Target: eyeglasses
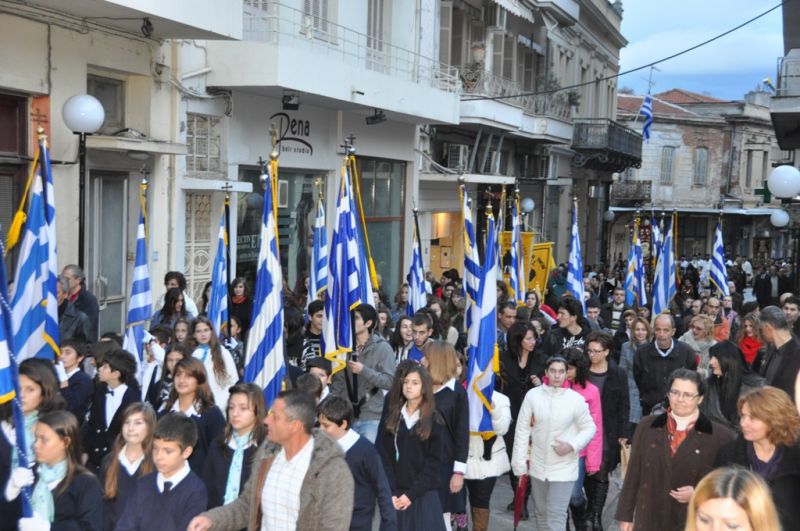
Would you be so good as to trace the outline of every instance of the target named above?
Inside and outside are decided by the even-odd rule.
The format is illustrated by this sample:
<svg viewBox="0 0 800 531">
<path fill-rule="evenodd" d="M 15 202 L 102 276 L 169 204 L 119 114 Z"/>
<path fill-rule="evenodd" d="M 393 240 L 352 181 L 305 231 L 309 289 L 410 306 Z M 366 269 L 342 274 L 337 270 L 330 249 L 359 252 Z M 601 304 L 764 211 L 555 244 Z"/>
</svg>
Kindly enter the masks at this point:
<svg viewBox="0 0 800 531">
<path fill-rule="evenodd" d="M 687 400 L 692 400 L 698 397 L 700 393 L 690 393 L 682 392 L 675 390 L 670 389 L 668 393 L 671 398 L 678 399 Z"/>
</svg>

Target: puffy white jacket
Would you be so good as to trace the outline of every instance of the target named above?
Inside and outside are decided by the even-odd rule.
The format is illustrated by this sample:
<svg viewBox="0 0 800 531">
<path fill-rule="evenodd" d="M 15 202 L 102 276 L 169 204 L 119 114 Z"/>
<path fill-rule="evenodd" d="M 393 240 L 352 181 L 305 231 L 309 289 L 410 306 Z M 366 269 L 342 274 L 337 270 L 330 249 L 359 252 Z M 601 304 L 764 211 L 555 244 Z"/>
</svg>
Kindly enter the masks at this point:
<svg viewBox="0 0 800 531">
<path fill-rule="evenodd" d="M 479 435 L 470 435 L 467 468 L 464 478 L 479 480 L 491 477 L 499 477 L 510 469 L 510 465 L 503 436 L 508 430 L 512 420 L 509 398 L 495 390 L 492 394 L 492 409 L 491 413 L 493 429 L 497 436 L 492 446 L 490 460 L 484 460 L 484 439 Z"/>
<path fill-rule="evenodd" d="M 202 347 L 198 347 L 193 353 L 193 357 L 202 361 L 207 374 L 207 380 L 212 393 L 215 404 L 224 413 L 227 409 L 229 394 L 228 390 L 238 381 L 238 372 L 232 356 L 226 348 L 220 345 L 221 353 L 226 373 L 226 377 L 220 380 L 214 371 L 212 356 L 210 352 L 206 354 Z"/>
<path fill-rule="evenodd" d="M 591 441 L 596 429 L 584 398 L 573 390 L 542 385 L 529 391 L 524 398 L 517 420 L 511 466 L 514 474 L 520 476 L 526 473 L 538 480 L 561 481 L 575 481 L 578 477 L 579 452 Z M 564 456 L 558 456 L 553 447 L 556 440 L 568 443 L 574 450 Z M 530 466 L 525 464 L 530 459 Z"/>
</svg>

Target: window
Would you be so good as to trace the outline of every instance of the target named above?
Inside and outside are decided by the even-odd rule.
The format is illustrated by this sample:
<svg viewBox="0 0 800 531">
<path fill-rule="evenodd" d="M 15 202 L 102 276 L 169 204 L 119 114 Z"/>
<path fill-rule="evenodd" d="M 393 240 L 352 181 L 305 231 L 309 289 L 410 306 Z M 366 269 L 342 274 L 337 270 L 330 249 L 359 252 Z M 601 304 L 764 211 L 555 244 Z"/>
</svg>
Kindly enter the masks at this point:
<svg viewBox="0 0 800 531">
<path fill-rule="evenodd" d="M 333 17 L 336 12 L 335 0 L 304 0 L 304 6 L 303 10 L 305 21 L 305 34 L 314 37 L 332 42 L 335 40 L 336 33 L 335 26 L 335 20 Z"/>
<path fill-rule="evenodd" d="M 700 186 L 704 186 L 706 183 L 708 171 L 708 152 L 707 148 L 695 148 L 695 164 L 693 181 L 693 185 Z"/>
<path fill-rule="evenodd" d="M 439 53 L 439 61 L 444 64 L 451 64 L 451 46 L 453 9 L 452 2 L 442 0 L 440 8 Z"/>
<path fill-rule="evenodd" d="M 769 175 L 770 161 L 770 155 L 769 151 L 762 151 L 762 167 L 761 182 L 766 181 Z"/>
<path fill-rule="evenodd" d="M 0 156 L 0 238 L 5 241 L 10 223 L 21 200 L 30 165 L 22 161 L 28 156 L 28 98 L 6 94 L 0 94 L 0 154 L 9 156 L 7 160 Z M 19 247 L 15 246 L 5 257 L 6 267 L 12 277 Z"/>
<path fill-rule="evenodd" d="M 220 118 L 212 116 L 194 113 L 187 113 L 186 141 L 187 145 L 186 168 L 187 174 L 216 176 L 222 173 L 221 152 Z"/>
<path fill-rule="evenodd" d="M 367 21 L 367 68 L 374 71 L 384 72 L 386 67 L 386 57 L 384 27 L 384 0 L 369 0 L 368 4 Z"/>
<path fill-rule="evenodd" d="M 747 150 L 746 153 L 745 181 L 745 188 L 749 189 L 752 187 L 753 167 L 753 150 Z"/>
<path fill-rule="evenodd" d="M 105 118 L 102 126 L 99 132 L 102 134 L 112 134 L 124 128 L 124 82 L 120 80 L 91 75 L 87 79 L 87 92 L 99 100 L 103 107 L 105 114 Z"/>
<path fill-rule="evenodd" d="M 664 146 L 662 149 L 662 154 L 660 178 L 660 184 L 672 184 L 675 152 L 675 147 L 671 146 Z"/>
</svg>

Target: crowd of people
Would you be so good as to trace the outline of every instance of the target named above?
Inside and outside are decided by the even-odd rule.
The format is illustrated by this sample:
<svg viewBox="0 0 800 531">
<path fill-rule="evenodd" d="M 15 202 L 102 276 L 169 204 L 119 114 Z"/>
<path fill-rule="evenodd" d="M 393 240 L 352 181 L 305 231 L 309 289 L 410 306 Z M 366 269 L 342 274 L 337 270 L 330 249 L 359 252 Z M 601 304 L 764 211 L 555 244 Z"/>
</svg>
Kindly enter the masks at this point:
<svg viewBox="0 0 800 531">
<path fill-rule="evenodd" d="M 325 305 L 284 287 L 285 388 L 268 408 L 260 387 L 244 382 L 244 348 L 253 305 L 247 280 L 238 277 L 230 285 L 230 324 L 219 337 L 207 317 L 209 284 L 195 303 L 180 272 L 167 273 L 162 298 L 156 302 L 140 363 L 124 349 L 118 331 L 99 331 L 98 306 L 79 267 L 67 265 L 59 279 L 60 355 L 56 364 L 31 358 L 18 366 L 23 419 L 15 418 L 10 404 L 0 405 L 0 530 L 348 530 L 488 530 L 490 511 L 516 511 L 537 530 L 601 531 L 610 487 L 620 469 L 621 486 L 614 516 L 623 531 L 736 528 L 768 531 L 793 528 L 800 520 L 795 501 L 800 493 L 800 341 L 800 299 L 792 293 L 791 267 L 755 268 L 741 258 L 729 264 L 729 294 L 720 298 L 710 291 L 703 259 L 680 262 L 681 285 L 670 312 L 652 317 L 646 307 L 627 307 L 621 266 L 587 268 L 585 306 L 566 291 L 564 266 L 553 270 L 545 297 L 534 288 L 519 306 L 502 281 L 497 283 L 497 364 L 490 405 L 492 432 L 470 432 L 467 369 L 466 301 L 458 271 L 449 269 L 438 279 L 428 276 L 432 291 L 426 307 L 410 314 L 408 285 L 402 285 L 392 300 L 376 289 L 374 303 L 353 308 L 354 348 L 344 369 L 335 373 L 320 347 Z M 507 506 L 491 508 L 493 489 L 507 476 L 517 495 Z M 26 432 L 26 453 L 16 447 L 16 429 Z M 34 516 L 21 517 L 25 496 Z M 756 300 L 745 302 L 744 292 L 751 287 Z M 36 463 L 21 467 L 22 453 Z"/>
</svg>

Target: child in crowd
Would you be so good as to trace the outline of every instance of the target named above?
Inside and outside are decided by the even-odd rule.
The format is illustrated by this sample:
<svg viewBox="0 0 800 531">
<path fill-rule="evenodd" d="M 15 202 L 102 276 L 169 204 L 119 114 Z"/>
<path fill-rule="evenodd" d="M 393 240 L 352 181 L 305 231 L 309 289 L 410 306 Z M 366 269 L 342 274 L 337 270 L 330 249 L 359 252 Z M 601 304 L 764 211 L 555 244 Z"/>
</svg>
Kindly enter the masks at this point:
<svg viewBox="0 0 800 531">
<path fill-rule="evenodd" d="M 72 413 L 61 409 L 41 414 L 34 428 L 36 440 L 34 447 L 38 465 L 35 477 L 31 469 L 19 467 L 15 469 L 5 492 L 6 498 L 12 500 L 19 496 L 22 488 L 33 485 L 31 499 L 32 517 L 18 519 L 19 531 L 42 531 L 79 529 L 83 531 L 101 531 L 103 514 L 102 491 L 96 478 L 81 465 L 80 430 L 77 420 Z"/>
<path fill-rule="evenodd" d="M 267 435 L 263 422 L 267 414 L 263 392 L 255 383 L 240 383 L 231 388 L 227 411 L 227 422 L 224 433 L 212 443 L 205 461 L 202 477 L 208 491 L 208 509 L 228 504 L 236 499 L 249 478 L 253 458 L 258 447 Z"/>
<path fill-rule="evenodd" d="M 137 481 L 124 510 L 122 517 L 116 527 L 116 531 L 144 531 L 157 530 L 184 531 L 193 517 L 204 511 L 207 505 L 207 491 L 201 479 L 192 471 L 187 460 L 192 453 L 198 435 L 195 423 L 183 415 L 176 413 L 167 413 L 157 424 L 154 436 L 152 458 L 157 471 L 144 476 Z"/>
<path fill-rule="evenodd" d="M 61 394 L 67 403 L 67 409 L 74 414 L 80 425 L 84 420 L 90 408 L 94 388 L 92 378 L 80 369 L 85 356 L 86 345 L 77 341 L 69 339 L 61 342 L 60 349 L 60 361 L 64 371 L 60 379 Z"/>
<path fill-rule="evenodd" d="M 376 502 L 377 501 L 381 516 L 380 531 L 393 530 L 397 528 L 397 515 L 392 500 L 392 493 L 379 455 L 374 445 L 350 428 L 353 418 L 353 408 L 349 401 L 337 396 L 331 396 L 319 404 L 318 418 L 321 429 L 338 442 L 345 454 L 346 460 L 354 479 L 355 484 L 353 513 L 349 531 L 371 531 Z"/>
<path fill-rule="evenodd" d="M 190 335 L 191 323 L 189 319 L 182 317 L 177 319 L 173 327 L 172 334 L 172 343 L 176 343 L 186 345 L 190 347 L 194 346 Z"/>
<path fill-rule="evenodd" d="M 156 415 L 149 403 L 137 402 L 126 407 L 122 415 L 122 430 L 115 443 L 113 451 L 103 459 L 100 476 L 104 494 L 103 531 L 112 531 L 121 517 L 123 511 L 137 480 L 153 471 L 152 454 L 152 444 L 156 423 Z"/>
<path fill-rule="evenodd" d="M 123 350 L 116 350 L 106 355 L 98 370 L 99 385 L 96 385 L 88 420 L 84 425 L 83 434 L 83 446 L 88 455 L 87 467 L 95 474 L 99 473 L 103 458 L 112 449 L 113 443 L 120 432 L 122 421 L 122 413 L 128 405 L 140 401 L 140 393 L 135 381 L 136 362 L 131 354 Z"/>
<path fill-rule="evenodd" d="M 225 340 L 225 344 L 234 360 L 237 370 L 238 378 L 241 379 L 244 373 L 244 353 L 245 339 L 243 333 L 243 327 L 239 317 L 230 315 L 230 330 Z"/>
<path fill-rule="evenodd" d="M 165 358 L 163 370 L 161 372 L 161 378 L 156 386 L 149 387 L 146 401 L 150 403 L 156 411 L 160 411 L 164 403 L 169 399 L 169 395 L 173 387 L 174 371 L 177 362 L 185 358 L 191 357 L 191 353 L 185 345 L 179 344 L 174 344 L 168 348 Z"/>
<path fill-rule="evenodd" d="M 180 360 L 175 367 L 174 385 L 164 409 L 167 412 L 173 412 L 180 413 L 190 418 L 196 425 L 197 433 L 189 462 L 192 469 L 198 474 L 202 473 L 208 450 L 213 441 L 223 433 L 225 425 L 225 419 L 219 408 L 214 404 L 205 369 L 199 360 L 190 357 Z"/>
<path fill-rule="evenodd" d="M 297 381 L 296 388 L 305 392 L 312 396 L 317 404 L 320 402 L 323 389 L 323 385 L 321 381 L 317 376 L 308 373 L 298 376 Z"/>
<path fill-rule="evenodd" d="M 331 372 L 331 362 L 323 357 L 318 357 L 307 360 L 306 365 L 306 371 L 311 374 L 319 378 L 322 383 L 322 392 L 319 399 L 321 401 L 327 398 L 330 393 L 330 387 L 329 387 Z"/>
<path fill-rule="evenodd" d="M 238 372 L 234 361 L 229 351 L 222 346 L 217 335 L 213 329 L 212 323 L 205 317 L 199 317 L 193 322 L 192 333 L 197 345 L 192 355 L 201 361 L 208 376 L 208 384 L 212 392 L 213 401 L 221 410 L 226 407 L 229 394 L 227 390 L 238 381 Z"/>
</svg>

